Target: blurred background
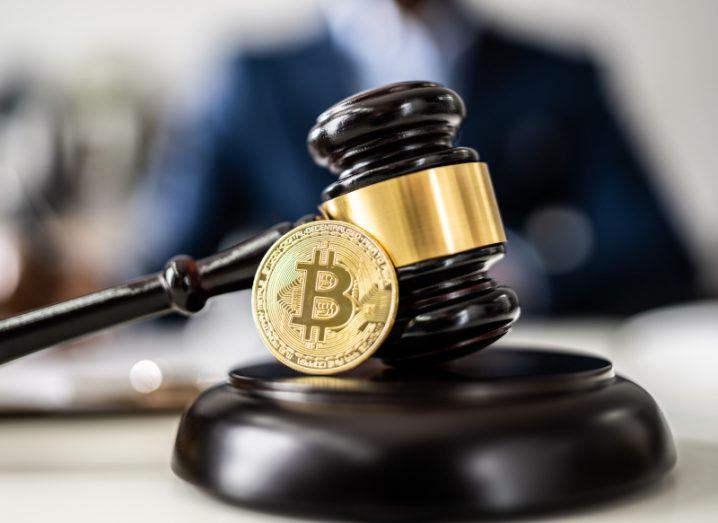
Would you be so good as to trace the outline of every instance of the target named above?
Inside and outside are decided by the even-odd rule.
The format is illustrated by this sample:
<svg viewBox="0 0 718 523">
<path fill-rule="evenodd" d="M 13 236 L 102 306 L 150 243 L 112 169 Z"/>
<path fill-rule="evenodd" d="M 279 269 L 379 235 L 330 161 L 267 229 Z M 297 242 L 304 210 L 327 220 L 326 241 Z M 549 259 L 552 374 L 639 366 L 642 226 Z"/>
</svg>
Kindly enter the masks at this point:
<svg viewBox="0 0 718 523">
<path fill-rule="evenodd" d="M 507 257 L 495 267 L 496 278 L 518 289 L 524 316 L 513 340 L 530 341 L 559 325 L 571 325 L 570 344 L 591 348 L 591 333 L 627 329 L 657 307 L 698 307 L 674 322 L 671 333 L 682 340 L 692 321 L 705 328 L 718 322 L 712 300 L 718 293 L 718 176 L 714 161 L 718 121 L 717 4 L 709 0 L 655 1 L 484 0 L 455 2 L 370 0 L 325 2 L 211 0 L 176 2 L 157 0 L 141 2 L 0 0 L 0 318 L 93 290 L 160 268 L 167 258 L 179 252 L 201 257 L 258 229 L 311 212 L 332 176 L 310 162 L 305 146 L 306 133 L 321 110 L 354 92 L 394 81 L 418 79 L 442 82 L 462 95 L 469 111 L 460 144 L 475 148 L 490 167 L 509 238 Z M 110 333 L 1 369 L 0 402 L 8 410 L 129 406 L 171 407 L 183 404 L 204 383 L 220 378 L 229 366 L 263 353 L 250 319 L 247 295 L 227 296 L 190 323 L 169 322 Z M 718 341 L 711 330 L 696 344 L 713 348 Z"/>
</svg>

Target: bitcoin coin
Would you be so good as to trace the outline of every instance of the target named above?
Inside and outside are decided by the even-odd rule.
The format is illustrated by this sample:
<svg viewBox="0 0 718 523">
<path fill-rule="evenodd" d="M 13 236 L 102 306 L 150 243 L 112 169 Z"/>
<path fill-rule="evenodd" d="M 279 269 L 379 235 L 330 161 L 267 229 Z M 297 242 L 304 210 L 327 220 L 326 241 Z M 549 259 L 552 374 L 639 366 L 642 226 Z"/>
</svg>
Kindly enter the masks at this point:
<svg viewBox="0 0 718 523">
<path fill-rule="evenodd" d="M 326 220 L 303 224 L 288 232 L 273 245 L 263 258 L 255 276 L 252 292 L 252 307 L 255 323 L 266 346 L 278 360 L 292 368 L 308 374 L 333 374 L 353 368 L 371 356 L 388 335 L 396 316 L 398 297 L 398 285 L 396 273 L 390 258 L 381 246 L 362 229 L 344 222 Z"/>
</svg>

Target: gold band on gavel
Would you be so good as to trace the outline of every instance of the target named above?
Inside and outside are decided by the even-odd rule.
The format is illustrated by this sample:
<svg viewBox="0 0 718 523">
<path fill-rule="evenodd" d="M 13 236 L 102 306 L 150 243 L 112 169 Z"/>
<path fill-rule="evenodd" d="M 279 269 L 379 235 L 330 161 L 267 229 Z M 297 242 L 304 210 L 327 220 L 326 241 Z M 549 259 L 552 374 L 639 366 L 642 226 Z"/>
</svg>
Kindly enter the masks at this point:
<svg viewBox="0 0 718 523">
<path fill-rule="evenodd" d="M 473 162 L 433 168 L 397 177 L 352 191 L 323 203 L 319 208 L 325 218 L 347 222 L 361 227 L 381 243 L 397 267 L 507 241 L 505 235 L 486 163 Z"/>
</svg>

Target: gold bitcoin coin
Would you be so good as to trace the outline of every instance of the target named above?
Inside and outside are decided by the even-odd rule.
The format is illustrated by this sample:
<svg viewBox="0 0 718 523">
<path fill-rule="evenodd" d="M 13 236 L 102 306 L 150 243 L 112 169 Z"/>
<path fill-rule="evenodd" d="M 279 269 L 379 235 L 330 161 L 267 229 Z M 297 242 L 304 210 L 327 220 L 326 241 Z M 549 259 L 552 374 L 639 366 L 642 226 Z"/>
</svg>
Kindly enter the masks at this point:
<svg viewBox="0 0 718 523">
<path fill-rule="evenodd" d="M 264 256 L 255 277 L 252 293 L 252 307 L 254 319 L 264 343 L 277 359 L 291 368 L 310 374 L 333 374 L 354 368 L 372 355 L 388 335 L 396 316 L 398 297 L 398 283 L 395 270 L 389 256 L 380 245 L 363 230 L 348 223 L 327 220 L 303 224 L 290 231 L 277 241 Z"/>
</svg>

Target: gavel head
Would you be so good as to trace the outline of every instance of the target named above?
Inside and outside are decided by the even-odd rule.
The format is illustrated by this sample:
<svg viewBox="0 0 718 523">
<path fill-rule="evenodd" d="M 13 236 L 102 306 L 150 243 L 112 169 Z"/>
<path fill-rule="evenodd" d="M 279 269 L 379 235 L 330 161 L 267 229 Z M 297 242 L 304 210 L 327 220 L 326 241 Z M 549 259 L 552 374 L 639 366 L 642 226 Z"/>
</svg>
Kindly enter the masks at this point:
<svg viewBox="0 0 718 523">
<path fill-rule="evenodd" d="M 320 115 L 308 138 L 309 150 L 315 161 L 338 175 L 338 180 L 324 190 L 320 210 L 325 217 L 351 223 L 366 230 L 383 245 L 397 267 L 400 300 L 397 318 L 391 335 L 375 355 L 392 365 L 429 363 L 455 358 L 486 347 L 505 334 L 519 315 L 518 299 L 512 289 L 499 285 L 486 274 L 489 267 L 503 256 L 505 237 L 486 164 L 480 163 L 476 150 L 453 145 L 465 113 L 464 104 L 456 93 L 435 83 L 421 82 L 403 82 L 364 92 L 341 101 Z"/>
</svg>

